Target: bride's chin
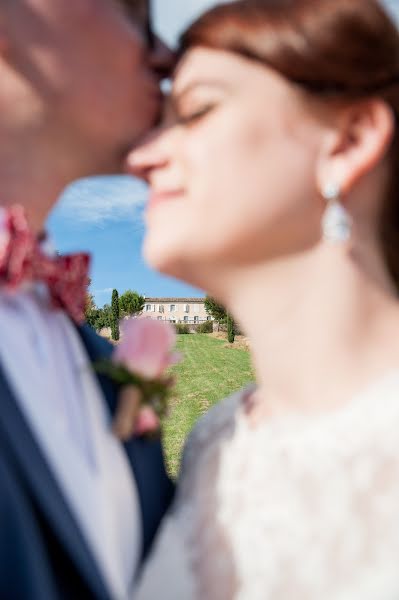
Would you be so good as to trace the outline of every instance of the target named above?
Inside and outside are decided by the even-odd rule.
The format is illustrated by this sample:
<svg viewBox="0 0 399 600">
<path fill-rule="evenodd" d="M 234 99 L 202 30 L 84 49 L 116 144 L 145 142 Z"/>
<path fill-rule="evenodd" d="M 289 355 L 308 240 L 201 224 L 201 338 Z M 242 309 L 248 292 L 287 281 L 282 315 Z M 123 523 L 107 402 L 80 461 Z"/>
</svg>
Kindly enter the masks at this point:
<svg viewBox="0 0 399 600">
<path fill-rule="evenodd" d="M 149 240 L 145 240 L 143 248 L 143 256 L 148 265 L 155 270 L 172 277 L 178 278 L 182 278 L 182 274 L 185 269 L 183 266 L 184 261 L 181 253 L 174 252 L 169 249 L 153 243 Z"/>
<path fill-rule="evenodd" d="M 147 264 L 153 269 L 167 276 L 175 278 L 195 287 L 200 287 L 200 282 L 197 275 L 201 270 L 201 265 L 194 261 L 190 261 L 185 253 L 174 251 L 170 249 L 155 247 L 146 242 L 143 248 L 143 256 Z"/>
</svg>

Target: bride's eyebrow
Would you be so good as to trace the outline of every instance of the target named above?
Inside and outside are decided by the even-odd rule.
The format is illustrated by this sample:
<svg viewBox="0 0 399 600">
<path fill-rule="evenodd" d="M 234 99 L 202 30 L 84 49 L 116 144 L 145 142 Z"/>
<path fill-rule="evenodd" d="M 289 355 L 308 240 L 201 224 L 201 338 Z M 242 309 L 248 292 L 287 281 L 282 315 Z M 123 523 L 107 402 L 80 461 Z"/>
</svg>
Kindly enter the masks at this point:
<svg viewBox="0 0 399 600">
<path fill-rule="evenodd" d="M 190 93 L 199 88 L 215 88 L 222 91 L 229 91 L 230 87 L 227 83 L 221 82 L 220 80 L 206 79 L 194 81 L 188 84 L 180 91 L 176 91 L 172 87 L 171 97 L 172 101 L 176 104 L 182 101 L 182 99 Z"/>
</svg>

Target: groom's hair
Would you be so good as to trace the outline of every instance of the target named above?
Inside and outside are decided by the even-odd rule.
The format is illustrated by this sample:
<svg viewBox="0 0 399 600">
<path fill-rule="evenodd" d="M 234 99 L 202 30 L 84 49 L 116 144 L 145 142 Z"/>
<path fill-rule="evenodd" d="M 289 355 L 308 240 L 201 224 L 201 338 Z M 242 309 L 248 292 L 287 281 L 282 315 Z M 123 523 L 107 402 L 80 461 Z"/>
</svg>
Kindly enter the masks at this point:
<svg viewBox="0 0 399 600">
<path fill-rule="evenodd" d="M 378 0 L 239 0 L 218 6 L 201 16 L 181 37 L 180 48 L 181 55 L 191 48 L 197 46 L 232 52 L 258 62 L 276 71 L 308 94 L 308 98 L 317 99 L 322 102 L 344 103 L 378 96 L 388 104 L 399 123 L 399 32 Z M 399 135 L 397 126 L 390 153 L 391 159 L 391 175 L 380 232 L 387 264 L 399 288 Z"/>
</svg>

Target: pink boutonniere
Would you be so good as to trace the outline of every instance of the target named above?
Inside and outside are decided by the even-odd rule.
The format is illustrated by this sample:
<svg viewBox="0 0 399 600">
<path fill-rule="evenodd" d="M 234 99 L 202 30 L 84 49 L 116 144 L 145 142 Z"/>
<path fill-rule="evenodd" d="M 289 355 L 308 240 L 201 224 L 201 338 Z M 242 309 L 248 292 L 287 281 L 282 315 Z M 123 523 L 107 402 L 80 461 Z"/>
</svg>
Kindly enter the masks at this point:
<svg viewBox="0 0 399 600">
<path fill-rule="evenodd" d="M 116 434 L 123 440 L 129 439 L 133 434 L 138 435 L 153 434 L 159 431 L 161 420 L 166 414 L 168 406 L 168 400 L 175 380 L 166 372 L 169 367 L 179 362 L 180 356 L 174 350 L 176 342 L 176 335 L 173 326 L 168 323 L 144 318 L 132 318 L 123 322 L 121 340 L 114 350 L 111 359 L 101 361 L 93 365 L 96 371 L 109 377 L 118 384 L 122 386 L 113 427 Z"/>
</svg>

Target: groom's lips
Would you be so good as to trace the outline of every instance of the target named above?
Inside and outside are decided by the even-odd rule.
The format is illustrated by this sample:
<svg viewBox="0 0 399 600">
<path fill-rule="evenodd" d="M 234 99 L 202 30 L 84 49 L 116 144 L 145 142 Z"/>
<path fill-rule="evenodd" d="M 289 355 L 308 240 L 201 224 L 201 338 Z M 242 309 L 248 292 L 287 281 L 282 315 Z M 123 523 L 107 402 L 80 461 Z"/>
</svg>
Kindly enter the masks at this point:
<svg viewBox="0 0 399 600">
<path fill-rule="evenodd" d="M 177 190 L 160 191 L 158 192 L 154 191 L 150 192 L 149 198 L 147 206 L 147 211 L 151 210 L 158 205 L 171 201 L 179 199 L 183 196 L 183 189 L 175 189 Z"/>
</svg>

